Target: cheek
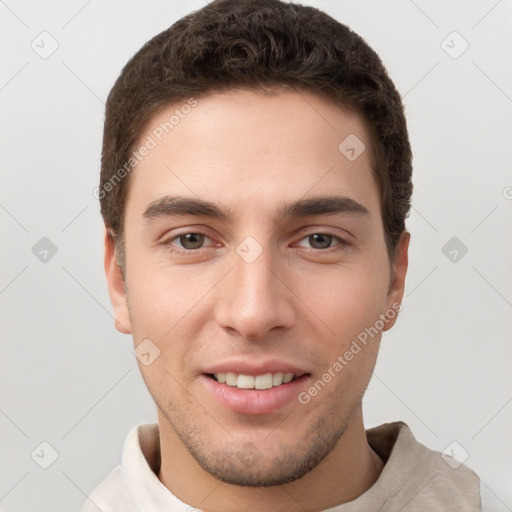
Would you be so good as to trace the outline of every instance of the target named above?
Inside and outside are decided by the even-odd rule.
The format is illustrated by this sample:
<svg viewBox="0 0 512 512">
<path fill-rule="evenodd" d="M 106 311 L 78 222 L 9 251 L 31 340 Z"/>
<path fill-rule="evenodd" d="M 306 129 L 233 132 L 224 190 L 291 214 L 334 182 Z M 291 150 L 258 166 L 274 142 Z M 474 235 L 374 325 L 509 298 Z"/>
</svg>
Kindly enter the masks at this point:
<svg viewBox="0 0 512 512">
<path fill-rule="evenodd" d="M 387 288 L 368 274 L 361 273 L 348 277 L 341 281 L 343 286 L 332 287 L 318 307 L 322 319 L 336 335 L 327 334 L 318 341 L 323 342 L 323 357 L 325 370 L 320 379 L 325 381 L 331 378 L 326 372 L 334 373 L 333 384 L 329 388 L 332 400 L 336 403 L 346 401 L 349 405 L 354 400 L 358 400 L 366 388 L 376 362 L 382 332 L 375 327 L 384 306 L 385 292 Z"/>
<path fill-rule="evenodd" d="M 341 268 L 336 275 L 331 274 L 323 279 L 316 278 L 308 283 L 303 290 L 303 296 L 307 297 L 306 302 L 317 315 L 322 322 L 335 334 L 336 339 L 345 344 L 357 337 L 359 333 L 372 326 L 384 311 L 387 293 L 387 274 L 376 272 L 366 267 L 357 269 Z"/>
<path fill-rule="evenodd" d="M 179 385 L 177 389 L 173 379 L 189 358 L 190 343 L 183 331 L 200 295 L 198 289 L 174 272 L 145 267 L 147 268 L 139 273 L 132 272 L 128 285 L 128 302 L 133 330 L 133 338 L 135 347 L 150 340 L 149 350 L 143 349 L 147 352 L 159 354 L 150 364 L 145 364 L 144 359 L 139 359 L 138 365 L 147 387 L 157 403 L 164 405 L 170 400 L 176 401 L 179 394 Z M 185 385 L 186 376 L 180 375 L 179 379 Z"/>
<path fill-rule="evenodd" d="M 144 336 L 152 335 L 159 339 L 165 338 L 173 329 L 176 324 L 187 315 L 198 301 L 200 290 L 188 280 L 177 272 L 173 272 L 156 269 L 147 269 L 137 274 L 132 274 L 128 284 L 128 300 L 131 318 L 134 328 L 134 332 Z"/>
<path fill-rule="evenodd" d="M 194 360 L 194 355 L 200 348 L 201 331 L 212 318 L 212 310 L 209 295 L 218 278 L 218 273 L 212 268 L 208 271 L 201 272 L 200 279 L 196 268 L 181 266 L 173 268 L 156 265 L 151 267 L 147 264 L 141 272 L 132 272 L 128 284 L 128 302 L 135 346 L 147 337 L 156 344 L 160 351 L 157 367 L 161 366 L 174 373 L 189 367 L 188 361 Z M 149 368 L 140 367 L 143 372 Z"/>
</svg>

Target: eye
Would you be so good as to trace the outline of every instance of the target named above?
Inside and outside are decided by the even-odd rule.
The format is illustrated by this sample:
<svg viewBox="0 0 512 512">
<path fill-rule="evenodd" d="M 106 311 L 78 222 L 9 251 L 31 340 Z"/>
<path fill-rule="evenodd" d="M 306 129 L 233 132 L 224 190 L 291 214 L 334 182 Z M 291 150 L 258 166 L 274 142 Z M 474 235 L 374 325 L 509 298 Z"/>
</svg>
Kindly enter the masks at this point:
<svg viewBox="0 0 512 512">
<path fill-rule="evenodd" d="M 210 246 L 220 245 L 213 242 L 211 238 L 204 233 L 198 232 L 185 232 L 176 235 L 164 242 L 167 246 L 171 247 L 171 252 L 184 254 L 196 252 L 207 247 L 206 242 L 210 241 Z M 303 247 L 311 249 L 315 251 L 323 251 L 328 252 L 329 248 L 331 251 L 342 250 L 351 243 L 337 235 L 321 232 L 319 232 L 303 237 L 297 245 Z"/>
<path fill-rule="evenodd" d="M 173 248 L 177 248 L 177 252 L 187 252 L 196 250 L 202 248 L 205 240 L 210 238 L 206 234 L 197 232 L 187 232 L 176 235 L 169 240 L 165 243 Z"/>
<path fill-rule="evenodd" d="M 304 237 L 301 241 L 307 240 L 311 247 L 316 250 L 322 250 L 329 249 L 336 246 L 332 244 L 337 241 L 338 248 L 341 249 L 346 246 L 351 244 L 349 242 L 338 236 L 332 234 L 326 233 L 315 233 Z M 299 243 L 299 246 L 303 246 L 302 243 Z"/>
<path fill-rule="evenodd" d="M 200 233 L 188 233 L 179 236 L 178 238 L 183 248 L 188 249 L 196 249 L 201 247 L 204 241 L 205 235 Z"/>
</svg>

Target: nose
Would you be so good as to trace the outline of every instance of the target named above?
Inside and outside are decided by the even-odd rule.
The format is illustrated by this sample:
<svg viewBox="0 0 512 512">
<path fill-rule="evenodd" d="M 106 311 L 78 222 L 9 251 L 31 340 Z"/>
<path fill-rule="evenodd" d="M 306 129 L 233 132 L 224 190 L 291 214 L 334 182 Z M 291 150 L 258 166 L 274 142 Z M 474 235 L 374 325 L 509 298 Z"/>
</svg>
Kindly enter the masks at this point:
<svg viewBox="0 0 512 512">
<path fill-rule="evenodd" d="M 295 311 L 293 307 L 293 293 L 288 279 L 284 272 L 284 267 L 279 264 L 278 257 L 269 250 L 265 250 L 253 261 L 244 258 L 234 251 L 230 262 L 234 267 L 216 289 L 216 318 L 219 325 L 233 334 L 251 340 L 262 340 L 270 331 L 291 327 L 295 320 Z"/>
</svg>

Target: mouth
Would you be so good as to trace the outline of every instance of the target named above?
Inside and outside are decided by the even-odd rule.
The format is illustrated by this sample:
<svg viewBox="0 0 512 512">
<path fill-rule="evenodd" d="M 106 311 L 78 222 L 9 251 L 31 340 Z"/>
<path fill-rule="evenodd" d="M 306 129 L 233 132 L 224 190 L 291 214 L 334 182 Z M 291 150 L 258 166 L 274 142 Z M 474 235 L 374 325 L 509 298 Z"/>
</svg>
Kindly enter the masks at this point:
<svg viewBox="0 0 512 512">
<path fill-rule="evenodd" d="M 280 372 L 270 373 L 270 372 L 258 375 L 239 374 L 232 372 L 217 372 L 219 373 L 207 374 L 207 375 L 214 380 L 230 387 L 235 387 L 239 389 L 250 390 L 265 390 L 284 385 L 294 381 L 299 377 L 293 373 L 288 373 Z"/>
<path fill-rule="evenodd" d="M 226 364 L 219 368 L 212 368 L 203 373 L 200 380 L 203 384 L 206 392 L 222 408 L 238 414 L 249 415 L 267 415 L 278 412 L 285 407 L 292 407 L 298 396 L 309 385 L 311 378 L 311 374 L 290 366 L 274 364 L 279 368 L 265 368 L 265 370 L 241 364 L 236 365 Z M 229 371 L 234 366 L 239 366 L 239 372 Z"/>
</svg>

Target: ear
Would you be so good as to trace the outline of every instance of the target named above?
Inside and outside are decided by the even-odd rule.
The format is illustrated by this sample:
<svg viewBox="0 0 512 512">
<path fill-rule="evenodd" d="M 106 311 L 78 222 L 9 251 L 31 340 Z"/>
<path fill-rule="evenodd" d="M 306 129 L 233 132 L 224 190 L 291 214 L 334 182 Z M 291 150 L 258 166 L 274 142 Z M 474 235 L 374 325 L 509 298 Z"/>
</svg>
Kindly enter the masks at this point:
<svg viewBox="0 0 512 512">
<path fill-rule="evenodd" d="M 389 330 L 395 323 L 397 319 L 404 293 L 405 281 L 408 265 L 408 250 L 410 239 L 410 233 L 404 230 L 397 244 L 395 252 L 395 258 L 392 270 L 391 282 L 387 302 L 388 310 L 393 309 L 396 313 L 394 317 L 389 319 L 385 324 L 383 331 Z"/>
<path fill-rule="evenodd" d="M 105 248 L 104 265 L 107 281 L 110 298 L 113 307 L 115 322 L 115 326 L 117 330 L 124 334 L 131 334 L 131 324 L 126 296 L 124 279 L 119 265 L 116 258 L 114 237 L 111 231 L 107 229 L 105 231 Z"/>
</svg>

